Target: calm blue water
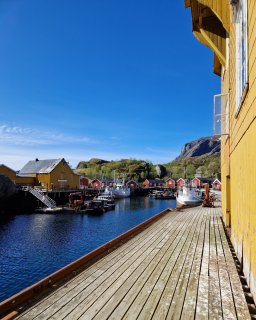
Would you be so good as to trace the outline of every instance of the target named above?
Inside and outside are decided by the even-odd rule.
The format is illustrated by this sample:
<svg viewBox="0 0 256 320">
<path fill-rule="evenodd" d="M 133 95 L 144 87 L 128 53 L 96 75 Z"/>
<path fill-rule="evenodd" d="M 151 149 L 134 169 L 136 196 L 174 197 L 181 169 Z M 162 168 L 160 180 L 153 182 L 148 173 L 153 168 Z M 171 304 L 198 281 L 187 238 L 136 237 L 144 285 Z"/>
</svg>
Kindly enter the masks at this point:
<svg viewBox="0 0 256 320">
<path fill-rule="evenodd" d="M 115 210 L 107 212 L 105 214 L 98 216 L 74 214 L 39 214 L 19 215 L 0 218 L 0 302 L 53 272 L 110 240 L 151 217 L 168 207 L 176 207 L 176 200 L 157 200 L 147 197 L 139 197 L 117 200 Z"/>
</svg>

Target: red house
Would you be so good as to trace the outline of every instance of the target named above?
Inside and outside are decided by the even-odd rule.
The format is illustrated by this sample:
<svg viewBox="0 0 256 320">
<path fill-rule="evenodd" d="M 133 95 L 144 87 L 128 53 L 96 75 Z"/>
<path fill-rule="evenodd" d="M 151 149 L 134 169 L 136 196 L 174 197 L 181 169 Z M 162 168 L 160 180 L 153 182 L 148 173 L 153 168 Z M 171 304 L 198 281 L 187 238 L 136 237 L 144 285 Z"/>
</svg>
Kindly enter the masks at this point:
<svg viewBox="0 0 256 320">
<path fill-rule="evenodd" d="M 80 189 L 88 188 L 89 184 L 89 179 L 83 176 L 80 176 L 79 183 Z"/>
<path fill-rule="evenodd" d="M 171 178 L 170 178 L 166 180 L 166 187 L 173 188 L 175 188 L 175 180 Z"/>
<path fill-rule="evenodd" d="M 91 181 L 90 186 L 90 187 L 95 189 L 100 188 L 101 188 L 101 181 L 99 179 L 95 179 Z"/>
<path fill-rule="evenodd" d="M 157 179 L 146 179 L 143 183 L 144 187 L 163 187 L 165 183 L 164 182 L 164 181 Z"/>
<path fill-rule="evenodd" d="M 113 184 L 113 180 L 109 179 L 95 179 L 91 181 L 90 187 L 95 189 L 99 188 L 103 188 L 108 186 L 112 186 Z"/>
<path fill-rule="evenodd" d="M 159 187 L 163 187 L 165 184 L 165 182 L 161 180 L 155 180 L 156 182 L 156 186 Z"/>
<path fill-rule="evenodd" d="M 147 188 L 151 187 L 155 187 L 155 180 L 150 179 L 146 179 L 143 183 L 144 187 L 148 187 Z"/>
<path fill-rule="evenodd" d="M 185 185 L 185 180 L 183 178 L 179 178 L 177 181 L 177 187 L 181 187 Z"/>
<path fill-rule="evenodd" d="M 192 181 L 192 186 L 195 187 L 199 188 L 201 185 L 201 180 L 199 178 L 195 177 Z"/>
<path fill-rule="evenodd" d="M 212 188 L 215 190 L 221 190 L 221 185 L 222 185 L 220 181 L 217 179 L 215 179 L 212 184 Z"/>
<path fill-rule="evenodd" d="M 136 190 L 139 186 L 137 182 L 133 180 L 129 180 L 126 184 L 126 188 L 127 187 L 134 190 L 135 188 Z"/>
</svg>

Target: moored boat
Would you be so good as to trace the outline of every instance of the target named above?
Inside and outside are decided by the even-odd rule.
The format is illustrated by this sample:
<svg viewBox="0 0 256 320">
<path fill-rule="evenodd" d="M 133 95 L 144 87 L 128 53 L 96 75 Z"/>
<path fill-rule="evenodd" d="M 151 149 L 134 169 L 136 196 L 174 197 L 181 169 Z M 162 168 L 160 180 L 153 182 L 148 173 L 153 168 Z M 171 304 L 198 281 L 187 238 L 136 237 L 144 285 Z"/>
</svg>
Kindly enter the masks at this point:
<svg viewBox="0 0 256 320">
<path fill-rule="evenodd" d="M 156 190 L 149 194 L 149 197 L 156 199 L 163 200 L 169 200 L 174 199 L 172 200 L 176 199 L 175 195 L 171 192 L 167 191 L 162 191 Z"/>
<path fill-rule="evenodd" d="M 115 208 L 115 198 L 111 191 L 110 192 L 108 188 L 106 188 L 104 192 L 100 194 L 91 201 L 98 201 L 102 202 L 106 210 L 111 210 Z"/>
<path fill-rule="evenodd" d="M 120 181 L 117 181 L 115 184 L 115 186 L 108 189 L 113 195 L 116 198 L 114 199 L 118 199 L 130 197 L 131 191 L 130 193 L 130 188 L 126 187 L 125 188 L 124 180 Z"/>
<path fill-rule="evenodd" d="M 50 208 L 48 207 L 41 207 L 43 208 L 39 208 L 35 209 L 35 212 L 38 213 L 58 213 L 63 212 L 63 208 L 61 207 Z"/>
<path fill-rule="evenodd" d="M 195 188 L 191 187 L 183 186 L 183 189 L 179 191 L 177 196 L 176 198 L 177 206 L 197 206 L 201 204 L 202 202 L 202 197 L 200 191 L 199 191 Z"/>
</svg>

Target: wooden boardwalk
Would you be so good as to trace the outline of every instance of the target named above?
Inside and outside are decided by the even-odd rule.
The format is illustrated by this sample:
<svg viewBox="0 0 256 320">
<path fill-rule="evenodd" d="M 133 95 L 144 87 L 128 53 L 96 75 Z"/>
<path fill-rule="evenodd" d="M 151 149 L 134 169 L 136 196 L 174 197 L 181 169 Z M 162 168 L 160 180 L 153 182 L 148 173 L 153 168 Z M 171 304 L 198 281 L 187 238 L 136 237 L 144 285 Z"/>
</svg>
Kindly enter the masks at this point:
<svg viewBox="0 0 256 320">
<path fill-rule="evenodd" d="M 84 271 L 29 309 L 20 314 L 16 319 L 39 320 L 54 319 L 58 320 L 65 319 L 148 319 L 251 319 L 238 274 L 226 238 L 220 217 L 220 208 L 208 208 L 196 207 L 177 212 L 170 212 L 145 230 L 89 267 Z"/>
</svg>

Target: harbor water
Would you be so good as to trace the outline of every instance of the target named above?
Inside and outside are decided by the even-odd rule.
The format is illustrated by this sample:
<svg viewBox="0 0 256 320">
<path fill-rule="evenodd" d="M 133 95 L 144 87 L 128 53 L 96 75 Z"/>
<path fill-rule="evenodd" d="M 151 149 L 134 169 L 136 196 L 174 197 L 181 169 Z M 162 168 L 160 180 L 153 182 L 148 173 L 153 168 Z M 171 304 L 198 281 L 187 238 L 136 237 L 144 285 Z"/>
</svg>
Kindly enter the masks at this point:
<svg viewBox="0 0 256 320">
<path fill-rule="evenodd" d="M 51 214 L 40 213 L 9 216 L 4 215 L 0 216 L 0 301 L 4 300 L 25 288 L 96 248 L 167 208 L 173 208 L 177 205 L 175 200 L 158 200 L 147 197 L 138 197 L 117 200 L 115 209 L 100 215 L 76 214 L 69 214 L 65 213 Z"/>
</svg>

